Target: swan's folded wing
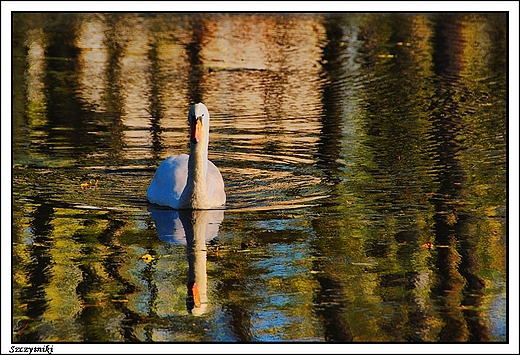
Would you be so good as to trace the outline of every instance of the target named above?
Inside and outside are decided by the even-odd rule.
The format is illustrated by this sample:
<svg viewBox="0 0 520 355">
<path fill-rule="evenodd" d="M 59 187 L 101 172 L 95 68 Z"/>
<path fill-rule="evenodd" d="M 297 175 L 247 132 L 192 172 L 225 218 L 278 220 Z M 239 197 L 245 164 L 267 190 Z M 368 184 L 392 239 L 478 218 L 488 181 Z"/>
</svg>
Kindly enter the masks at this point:
<svg viewBox="0 0 520 355">
<path fill-rule="evenodd" d="M 184 154 L 180 154 L 182 155 L 169 157 L 163 161 L 157 169 L 147 192 L 147 199 L 152 203 L 164 206 L 169 206 L 173 208 L 177 208 L 178 201 L 186 185 L 188 169 L 188 155 Z"/>
<path fill-rule="evenodd" d="M 208 160 L 207 185 L 207 194 L 209 198 L 212 207 L 220 207 L 224 205 L 226 201 L 226 197 L 223 179 L 220 172 L 216 166 L 212 162 Z"/>
</svg>

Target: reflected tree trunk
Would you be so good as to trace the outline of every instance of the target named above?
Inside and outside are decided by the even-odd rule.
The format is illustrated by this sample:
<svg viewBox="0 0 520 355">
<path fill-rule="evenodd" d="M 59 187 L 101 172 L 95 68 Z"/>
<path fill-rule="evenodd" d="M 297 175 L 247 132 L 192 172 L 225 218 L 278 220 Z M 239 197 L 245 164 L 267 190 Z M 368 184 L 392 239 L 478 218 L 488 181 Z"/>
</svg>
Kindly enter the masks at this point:
<svg viewBox="0 0 520 355">
<path fill-rule="evenodd" d="M 458 157 L 461 149 L 458 138 L 462 123 L 459 102 L 454 99 L 454 87 L 460 92 L 465 90 L 460 81 L 460 73 L 464 69 L 465 61 L 462 57 L 464 39 L 461 33 L 462 24 L 457 15 L 443 15 L 436 18 L 434 46 L 434 71 L 438 78 L 437 89 L 438 105 L 431 110 L 435 113 L 437 131 L 436 135 L 440 144 L 438 148 L 439 166 L 443 167 L 438 174 L 439 189 L 432 201 L 435 208 L 435 227 L 436 243 L 443 247 L 437 249 L 437 266 L 439 270 L 439 284 L 437 288 L 437 294 L 442 297 L 441 301 L 448 311 L 445 315 L 445 325 L 440 334 L 440 339 L 457 342 L 466 341 L 489 341 L 489 335 L 486 329 L 473 321 L 470 313 L 461 310 L 469 296 L 473 299 L 471 304 L 481 304 L 473 298 L 481 298 L 485 283 L 477 274 L 476 251 L 472 246 L 472 236 L 466 234 L 464 227 L 470 216 L 464 213 L 463 206 L 452 202 L 462 200 L 462 190 L 466 177 Z"/>
</svg>

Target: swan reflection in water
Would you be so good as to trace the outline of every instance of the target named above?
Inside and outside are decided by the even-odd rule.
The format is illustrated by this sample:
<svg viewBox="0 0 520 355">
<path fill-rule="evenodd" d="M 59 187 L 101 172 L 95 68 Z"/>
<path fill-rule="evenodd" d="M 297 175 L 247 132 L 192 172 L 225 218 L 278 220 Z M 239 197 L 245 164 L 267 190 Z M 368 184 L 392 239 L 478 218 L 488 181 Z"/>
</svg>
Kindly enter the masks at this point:
<svg viewBox="0 0 520 355">
<path fill-rule="evenodd" d="M 194 315 L 203 315 L 207 310 L 208 305 L 207 288 L 206 258 L 207 254 L 206 243 L 214 238 L 218 235 L 220 225 L 224 218 L 224 210 L 177 210 L 154 208 L 150 207 L 151 216 L 155 223 L 158 235 L 161 240 L 169 243 L 186 244 L 187 257 L 189 269 L 188 274 L 188 289 L 186 303 L 188 312 Z"/>
</svg>

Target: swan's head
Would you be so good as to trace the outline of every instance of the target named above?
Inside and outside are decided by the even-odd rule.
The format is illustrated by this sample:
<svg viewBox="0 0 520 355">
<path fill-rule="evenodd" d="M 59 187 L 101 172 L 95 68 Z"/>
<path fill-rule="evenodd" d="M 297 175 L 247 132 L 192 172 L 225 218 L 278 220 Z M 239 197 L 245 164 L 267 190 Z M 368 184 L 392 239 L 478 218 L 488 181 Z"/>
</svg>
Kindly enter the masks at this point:
<svg viewBox="0 0 520 355">
<path fill-rule="evenodd" d="M 209 121 L 210 117 L 206 106 L 202 103 L 197 103 L 192 106 L 189 112 L 188 119 L 190 126 L 190 141 L 195 144 L 199 142 L 202 138 L 204 134 L 205 136 L 209 130 Z"/>
</svg>

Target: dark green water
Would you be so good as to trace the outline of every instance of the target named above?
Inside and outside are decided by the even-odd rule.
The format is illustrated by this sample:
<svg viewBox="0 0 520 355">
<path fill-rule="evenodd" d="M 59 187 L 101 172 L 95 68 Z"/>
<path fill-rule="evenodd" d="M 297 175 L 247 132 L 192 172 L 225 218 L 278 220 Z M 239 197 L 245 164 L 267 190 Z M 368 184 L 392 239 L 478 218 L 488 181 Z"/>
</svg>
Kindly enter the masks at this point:
<svg viewBox="0 0 520 355">
<path fill-rule="evenodd" d="M 507 18 L 500 14 L 354 14 L 332 15 L 21 14 L 13 14 L 13 126 L 12 164 L 13 342 L 455 342 L 504 342 L 508 340 L 507 315 L 506 152 Z M 210 158 L 219 168 L 225 181 L 228 202 L 224 213 L 181 214 L 147 205 L 145 194 L 157 165 L 168 156 L 188 152 L 188 108 L 201 100 L 211 112 Z"/>
</svg>

